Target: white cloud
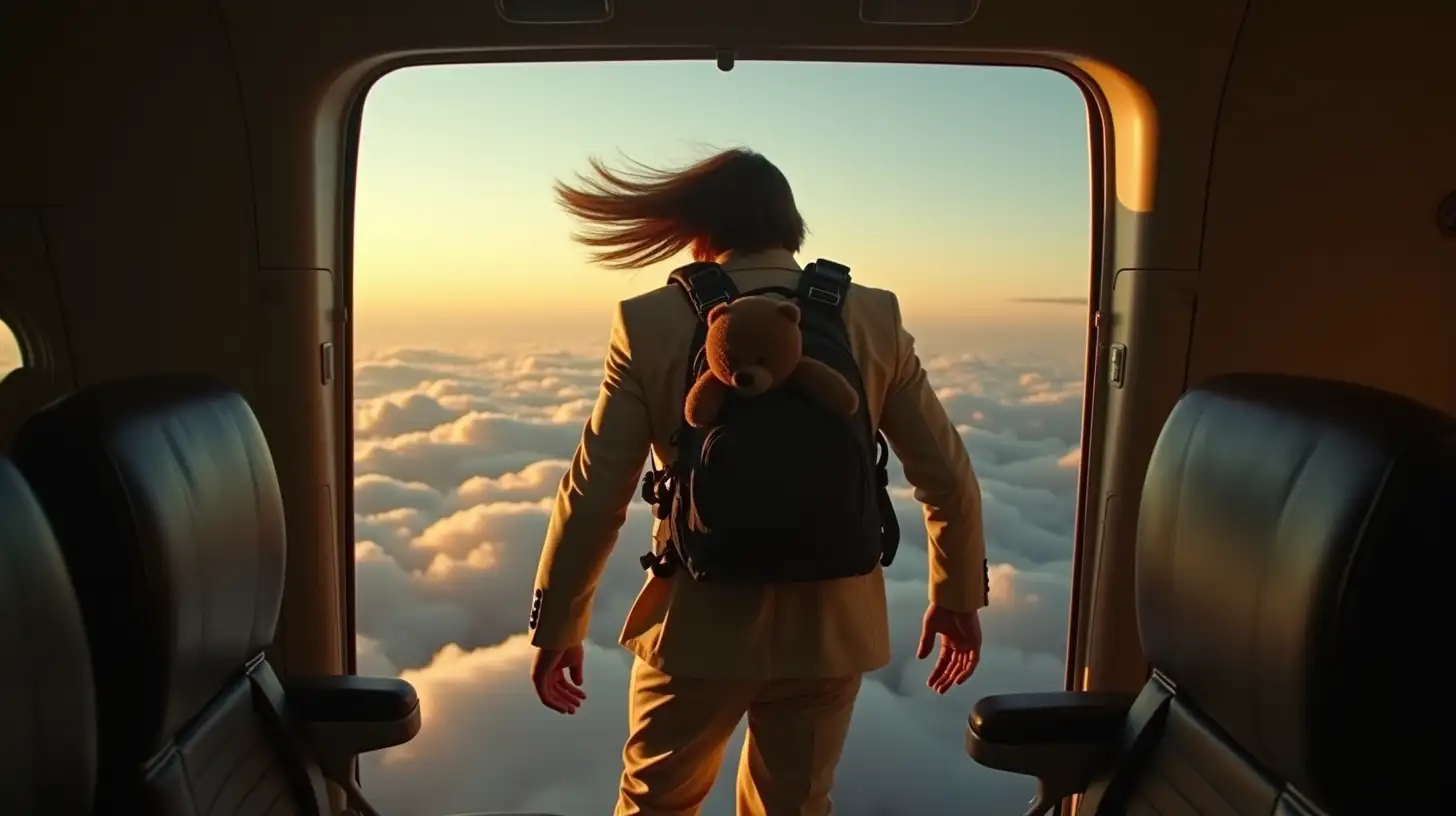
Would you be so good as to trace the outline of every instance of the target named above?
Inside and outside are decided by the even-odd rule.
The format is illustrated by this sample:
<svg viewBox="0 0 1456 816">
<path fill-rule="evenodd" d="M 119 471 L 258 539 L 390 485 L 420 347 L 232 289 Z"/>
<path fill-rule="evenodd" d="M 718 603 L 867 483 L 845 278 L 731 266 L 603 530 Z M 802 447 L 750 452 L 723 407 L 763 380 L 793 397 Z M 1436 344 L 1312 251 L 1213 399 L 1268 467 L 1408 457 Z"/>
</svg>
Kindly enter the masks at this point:
<svg viewBox="0 0 1456 816">
<path fill-rule="evenodd" d="M 524 636 L 533 578 L 554 492 L 591 408 L 601 371 L 599 358 L 563 353 L 465 355 L 408 349 L 360 363 L 356 376 L 356 557 L 361 673 L 401 674 L 418 688 L 425 708 L 423 730 L 410 744 L 363 758 L 364 786 L 384 811 L 404 816 L 490 809 L 543 810 L 573 816 L 609 812 L 620 772 L 629 655 L 615 643 L 619 627 L 644 578 L 635 560 L 647 544 L 651 516 L 636 502 L 599 589 L 589 637 L 586 672 L 589 701 L 575 717 L 560 717 L 536 703 L 526 674 L 531 652 Z M 891 472 L 904 536 L 900 555 L 887 573 L 895 660 L 866 679 L 835 792 L 837 812 L 852 816 L 1015 811 L 1032 795 L 1031 781 L 978 767 L 962 751 L 965 716 L 976 699 L 988 693 L 1059 688 L 1062 682 L 1081 402 L 1080 371 L 1016 365 L 980 355 L 926 357 L 927 368 L 972 455 L 983 489 L 994 603 L 982 616 L 988 642 L 982 665 L 972 681 L 941 698 L 923 688 L 928 666 L 911 657 L 925 603 L 926 553 L 919 511 L 897 461 Z M 741 729 L 705 813 L 729 813 Z"/>
</svg>

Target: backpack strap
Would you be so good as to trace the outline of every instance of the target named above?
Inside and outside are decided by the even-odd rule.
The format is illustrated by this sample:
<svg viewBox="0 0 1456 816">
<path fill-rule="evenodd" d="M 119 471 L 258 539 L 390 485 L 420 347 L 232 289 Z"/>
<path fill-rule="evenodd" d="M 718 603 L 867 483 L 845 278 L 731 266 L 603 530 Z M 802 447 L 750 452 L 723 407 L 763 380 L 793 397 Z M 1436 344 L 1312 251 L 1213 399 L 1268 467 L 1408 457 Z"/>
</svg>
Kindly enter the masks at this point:
<svg viewBox="0 0 1456 816">
<path fill-rule="evenodd" d="M 668 283 L 680 286 L 683 290 L 700 321 L 706 325 L 708 312 L 717 304 L 730 302 L 739 296 L 738 288 L 720 265 L 714 262 L 696 262 L 675 269 L 668 278 Z"/>
<path fill-rule="evenodd" d="M 705 353 L 708 314 L 715 305 L 730 302 L 740 296 L 737 286 L 719 264 L 712 262 L 695 262 L 675 269 L 669 276 L 667 284 L 680 286 L 699 320 L 689 347 L 684 387 L 684 395 L 692 388 L 706 364 Z M 652 505 L 655 519 L 667 519 L 675 492 L 697 463 L 699 439 L 697 430 L 680 417 L 680 424 L 672 439 L 678 453 L 672 465 L 660 471 L 651 466 L 643 476 L 641 493 L 643 500 Z M 662 578 L 671 577 L 676 568 L 678 560 L 671 542 L 659 553 L 655 547 L 639 558 L 640 566 Z"/>
<path fill-rule="evenodd" d="M 690 389 L 695 382 L 704 362 L 703 355 L 706 342 L 708 314 L 715 305 L 732 301 L 741 295 L 737 286 L 719 264 L 712 262 L 696 262 L 675 269 L 669 276 L 667 284 L 680 286 L 699 320 L 690 345 L 686 378 L 686 388 Z"/>
<path fill-rule="evenodd" d="M 897 553 L 901 537 L 901 531 L 889 489 L 888 465 L 890 456 L 888 441 L 882 432 L 877 430 L 875 434 L 877 453 L 875 466 L 876 484 L 876 500 L 880 515 L 881 525 L 881 565 L 886 568 L 891 565 Z"/>
<path fill-rule="evenodd" d="M 807 265 L 801 274 L 797 289 L 793 294 L 803 309 L 812 310 L 833 320 L 847 343 L 848 339 L 842 320 L 842 311 L 851 283 L 850 268 L 844 265 L 821 258 Z M 869 413 L 861 406 L 861 414 L 875 449 L 874 461 L 877 503 L 881 520 L 881 566 L 889 567 L 897 554 L 901 536 L 901 531 L 889 490 L 888 466 L 890 455 L 889 445 L 883 433 L 870 426 Z M 862 391 L 862 382 L 858 387 Z"/>
<path fill-rule="evenodd" d="M 842 309 L 851 281 L 849 267 L 824 259 L 819 259 L 806 266 L 801 274 L 798 288 L 796 293 L 801 305 L 837 315 Z"/>
</svg>

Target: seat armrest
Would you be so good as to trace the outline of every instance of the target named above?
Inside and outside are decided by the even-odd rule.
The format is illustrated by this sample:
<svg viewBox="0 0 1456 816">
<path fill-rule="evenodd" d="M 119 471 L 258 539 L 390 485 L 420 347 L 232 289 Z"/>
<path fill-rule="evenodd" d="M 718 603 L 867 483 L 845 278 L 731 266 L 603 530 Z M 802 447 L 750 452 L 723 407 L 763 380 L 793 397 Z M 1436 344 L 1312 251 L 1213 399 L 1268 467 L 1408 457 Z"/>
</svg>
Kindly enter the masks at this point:
<svg viewBox="0 0 1456 816">
<path fill-rule="evenodd" d="M 1116 756 L 1135 695 L 1076 692 L 1050 692 L 997 695 L 980 699 L 973 707 L 965 737 L 966 752 L 978 763 L 989 768 L 1035 777 L 1038 781 L 1036 797 L 1026 813 L 1031 816 L 1048 813 L 1067 797 L 1085 791 L 1099 770 Z"/>
<path fill-rule="evenodd" d="M 391 723 L 405 720 L 418 710 L 419 701 L 416 689 L 406 681 L 396 678 L 349 675 L 330 675 L 290 679 L 284 685 L 289 714 L 302 723 Z"/>
<path fill-rule="evenodd" d="M 285 714 L 310 744 L 325 777 L 341 784 L 352 779 L 353 760 L 359 754 L 405 744 L 419 732 L 421 721 L 418 695 L 412 685 L 402 679 L 351 675 L 324 676 L 291 678 L 283 683 Z"/>
<path fill-rule="evenodd" d="M 1115 740 L 1123 725 L 1136 695 L 1081 692 L 1049 692 L 996 695 L 983 698 L 974 705 L 969 720 L 969 727 L 981 741 L 999 745 L 1098 743 Z"/>
</svg>

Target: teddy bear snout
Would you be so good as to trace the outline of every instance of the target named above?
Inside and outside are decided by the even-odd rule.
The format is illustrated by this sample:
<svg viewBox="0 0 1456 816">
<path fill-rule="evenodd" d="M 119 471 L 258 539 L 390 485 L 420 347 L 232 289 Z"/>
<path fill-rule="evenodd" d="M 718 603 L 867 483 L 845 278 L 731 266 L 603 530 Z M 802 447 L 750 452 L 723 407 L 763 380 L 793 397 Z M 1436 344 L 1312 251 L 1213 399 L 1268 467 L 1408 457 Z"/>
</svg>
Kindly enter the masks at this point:
<svg viewBox="0 0 1456 816">
<path fill-rule="evenodd" d="M 768 372 L 757 366 L 751 366 L 734 371 L 732 383 L 735 390 L 745 395 L 756 395 L 764 393 L 772 384 L 772 378 Z"/>
</svg>

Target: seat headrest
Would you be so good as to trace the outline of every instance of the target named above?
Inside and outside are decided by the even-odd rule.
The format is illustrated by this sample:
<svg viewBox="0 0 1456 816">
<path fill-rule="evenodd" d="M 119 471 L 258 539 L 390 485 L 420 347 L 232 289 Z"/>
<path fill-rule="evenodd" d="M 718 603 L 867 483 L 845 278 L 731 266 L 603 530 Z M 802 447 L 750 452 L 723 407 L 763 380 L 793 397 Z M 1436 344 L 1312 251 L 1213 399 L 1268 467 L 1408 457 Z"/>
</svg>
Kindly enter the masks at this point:
<svg viewBox="0 0 1456 816">
<path fill-rule="evenodd" d="M 238 393 L 212 379 L 187 375 L 163 375 L 103 383 L 52 403 L 22 424 L 13 443 L 13 455 L 51 519 L 71 572 L 91 640 L 97 691 L 101 756 L 146 760 L 273 640 L 284 582 L 285 528 L 279 485 L 267 444 L 251 408 Z"/>
<path fill-rule="evenodd" d="M 85 629 L 66 566 L 49 524 L 25 480 L 9 460 L 0 456 L 0 654 L 4 654 L 5 698 L 0 701 L 0 755 L 7 765 L 0 772 L 0 813 L 78 816 L 91 813 L 96 771 L 96 721 L 94 687 Z"/>
<path fill-rule="evenodd" d="M 1409 741 L 1418 731 L 1401 688 L 1422 692 L 1410 661 L 1429 660 L 1430 645 L 1420 649 L 1415 634 L 1436 619 L 1434 570 L 1422 568 L 1448 547 L 1456 530 L 1456 422 L 1412 400 L 1353 384 L 1275 375 L 1229 375 L 1191 390 L 1175 406 L 1157 442 L 1145 479 L 1138 529 L 1136 592 L 1140 636 L 1148 660 L 1190 702 L 1261 763 L 1318 803 L 1390 805 L 1372 800 L 1396 778 L 1410 785 L 1413 766 L 1436 751 Z"/>
</svg>

